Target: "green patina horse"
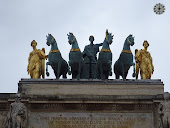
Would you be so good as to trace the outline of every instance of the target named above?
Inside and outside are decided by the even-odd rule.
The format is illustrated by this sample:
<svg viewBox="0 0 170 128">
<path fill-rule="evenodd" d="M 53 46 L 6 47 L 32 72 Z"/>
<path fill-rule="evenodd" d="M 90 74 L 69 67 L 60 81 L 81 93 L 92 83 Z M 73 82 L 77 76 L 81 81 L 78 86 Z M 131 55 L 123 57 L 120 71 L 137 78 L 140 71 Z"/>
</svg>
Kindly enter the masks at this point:
<svg viewBox="0 0 170 128">
<path fill-rule="evenodd" d="M 108 30 L 106 30 L 106 36 L 103 43 L 103 46 L 99 54 L 99 57 L 97 61 L 97 75 L 98 79 L 102 79 L 103 80 L 108 79 L 109 75 L 111 76 L 112 74 L 112 67 L 111 69 L 112 61 L 112 53 L 110 49 L 109 45 L 111 45 L 113 38 L 112 33 L 108 33 Z"/>
<path fill-rule="evenodd" d="M 129 35 L 126 39 L 124 44 L 123 49 L 118 60 L 115 62 L 114 67 L 114 71 L 116 79 L 120 79 L 119 78 L 121 75 L 124 81 L 125 80 L 127 76 L 129 68 L 132 66 L 134 67 L 134 72 L 132 76 L 134 77 L 136 76 L 135 71 L 135 63 L 133 61 L 133 55 L 130 49 L 131 48 L 129 47 L 134 45 L 134 37 L 131 35 Z"/>
<path fill-rule="evenodd" d="M 84 64 L 83 57 L 83 56 L 80 50 L 76 39 L 74 35 L 72 34 L 74 33 L 70 33 L 66 35 L 68 35 L 68 41 L 71 46 L 72 44 L 72 47 L 69 54 L 69 63 L 68 61 L 70 68 L 71 66 L 72 79 L 76 79 L 74 78 L 78 79 L 82 78 L 82 72 Z"/>
<path fill-rule="evenodd" d="M 47 44 L 49 47 L 51 44 L 51 51 L 49 52 L 48 59 L 49 62 L 46 63 L 46 75 L 49 76 L 48 67 L 48 65 L 50 65 L 54 71 L 54 73 L 56 77 L 56 79 L 59 79 L 62 74 L 63 78 L 67 78 L 66 73 L 67 75 L 68 70 L 68 66 L 67 62 L 63 59 L 57 45 L 55 38 L 50 34 L 48 34 L 47 39 L 46 45 Z"/>
</svg>

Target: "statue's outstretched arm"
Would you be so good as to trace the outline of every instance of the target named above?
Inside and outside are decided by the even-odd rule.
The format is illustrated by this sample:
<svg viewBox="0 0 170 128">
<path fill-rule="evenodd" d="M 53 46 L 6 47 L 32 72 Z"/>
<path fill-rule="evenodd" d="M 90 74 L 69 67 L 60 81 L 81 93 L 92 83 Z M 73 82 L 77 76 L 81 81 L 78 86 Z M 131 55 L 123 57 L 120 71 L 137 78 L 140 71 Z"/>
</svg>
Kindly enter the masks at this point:
<svg viewBox="0 0 170 128">
<path fill-rule="evenodd" d="M 49 56 L 45 55 L 45 49 L 44 48 L 41 50 L 39 50 L 39 54 L 42 59 L 47 59 L 47 57 Z"/>
<path fill-rule="evenodd" d="M 97 45 L 99 47 L 103 45 L 103 43 L 98 43 L 100 44 L 94 44 Z"/>
</svg>

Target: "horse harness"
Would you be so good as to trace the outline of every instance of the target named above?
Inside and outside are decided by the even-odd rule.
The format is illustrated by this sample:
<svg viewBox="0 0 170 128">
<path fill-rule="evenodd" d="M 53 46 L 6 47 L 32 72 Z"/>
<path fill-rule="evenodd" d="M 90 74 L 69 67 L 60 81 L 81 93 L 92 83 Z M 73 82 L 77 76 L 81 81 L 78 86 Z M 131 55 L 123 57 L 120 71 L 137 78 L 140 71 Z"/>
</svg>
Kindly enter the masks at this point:
<svg viewBox="0 0 170 128">
<path fill-rule="evenodd" d="M 131 54 L 133 53 L 129 50 L 122 50 L 123 53 L 127 53 Z"/>
<path fill-rule="evenodd" d="M 81 50 L 78 48 L 76 49 L 71 49 L 70 52 L 74 52 L 79 51 Z"/>
<path fill-rule="evenodd" d="M 101 49 L 101 51 L 106 52 L 111 52 L 111 50 L 109 49 Z"/>
<path fill-rule="evenodd" d="M 49 54 L 50 53 L 54 53 L 59 52 L 59 49 L 54 49 L 56 50 L 50 50 Z"/>
</svg>

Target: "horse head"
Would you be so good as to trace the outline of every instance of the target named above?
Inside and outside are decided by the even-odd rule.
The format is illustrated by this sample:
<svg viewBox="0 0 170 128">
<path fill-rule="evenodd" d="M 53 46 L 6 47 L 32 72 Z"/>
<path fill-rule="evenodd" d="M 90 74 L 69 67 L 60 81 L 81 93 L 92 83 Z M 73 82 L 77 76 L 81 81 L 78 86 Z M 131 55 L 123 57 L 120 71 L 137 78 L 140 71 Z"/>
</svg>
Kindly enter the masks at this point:
<svg viewBox="0 0 170 128">
<path fill-rule="evenodd" d="M 51 34 L 47 34 L 49 35 L 45 37 L 47 37 L 47 42 L 46 43 L 49 47 L 50 45 L 55 43 L 55 39 Z"/>
<path fill-rule="evenodd" d="M 105 39 L 108 44 L 110 45 L 113 41 L 112 42 L 113 38 L 114 34 L 113 36 L 111 32 L 110 34 L 107 29 L 106 31 L 106 35 Z"/>
<path fill-rule="evenodd" d="M 129 45 L 133 46 L 134 44 L 134 37 L 131 35 L 129 35 L 126 39 L 126 43 Z"/>
<path fill-rule="evenodd" d="M 74 34 L 69 32 L 69 34 L 67 34 L 68 38 L 68 41 L 71 46 L 73 43 L 75 43 L 76 39 L 74 35 L 72 35 Z"/>
</svg>

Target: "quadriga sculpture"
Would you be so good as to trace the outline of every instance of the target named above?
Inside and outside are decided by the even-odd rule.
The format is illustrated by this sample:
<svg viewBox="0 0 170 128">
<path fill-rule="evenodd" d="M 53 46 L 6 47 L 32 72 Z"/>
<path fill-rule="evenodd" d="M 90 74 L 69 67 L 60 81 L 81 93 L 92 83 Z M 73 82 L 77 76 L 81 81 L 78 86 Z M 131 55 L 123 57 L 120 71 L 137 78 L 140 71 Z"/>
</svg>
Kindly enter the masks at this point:
<svg viewBox="0 0 170 128">
<path fill-rule="evenodd" d="M 74 35 L 72 34 L 74 33 L 70 33 L 66 35 L 68 35 L 68 41 L 71 46 L 72 44 L 72 47 L 69 54 L 69 65 L 71 68 L 72 78 L 75 79 L 75 78 L 78 79 L 82 78 L 82 70 L 84 65 L 83 56 L 80 50 L 76 39 Z"/>
<path fill-rule="evenodd" d="M 133 65 L 134 69 L 134 72 L 132 76 L 134 77 L 136 76 L 135 71 L 135 63 L 133 61 L 133 55 L 131 51 L 130 46 L 133 46 L 134 44 L 134 37 L 131 35 L 129 35 L 126 39 L 124 43 L 123 49 L 118 60 L 115 62 L 114 67 L 114 71 L 116 78 L 116 79 L 120 79 L 119 78 L 121 75 L 124 80 L 125 80 L 127 76 L 129 68 Z"/>
<path fill-rule="evenodd" d="M 63 78 L 67 78 L 66 73 L 67 75 L 68 70 L 68 66 L 67 62 L 63 59 L 57 45 L 55 38 L 50 34 L 48 34 L 47 39 L 46 45 L 47 44 L 49 47 L 51 44 L 51 49 L 48 56 L 48 61 L 50 61 L 46 63 L 46 75 L 49 76 L 48 67 L 48 65 L 50 65 L 54 71 L 54 73 L 57 79 L 59 79 L 62 74 Z"/>
<path fill-rule="evenodd" d="M 107 29 L 106 32 L 106 36 L 104 40 L 102 48 L 99 54 L 99 57 L 97 61 L 97 73 L 98 79 L 108 79 L 109 74 L 111 77 L 112 73 L 112 67 L 111 69 L 112 61 L 112 53 L 109 46 L 112 42 L 113 37 L 111 32 L 110 34 Z"/>
<path fill-rule="evenodd" d="M 83 79 L 96 79 L 97 77 L 97 54 L 99 51 L 99 47 L 103 45 L 103 43 L 98 44 L 94 44 L 94 36 L 91 35 L 89 38 L 90 44 L 85 46 L 83 53 L 84 62 L 85 64 L 83 68 Z"/>
</svg>

